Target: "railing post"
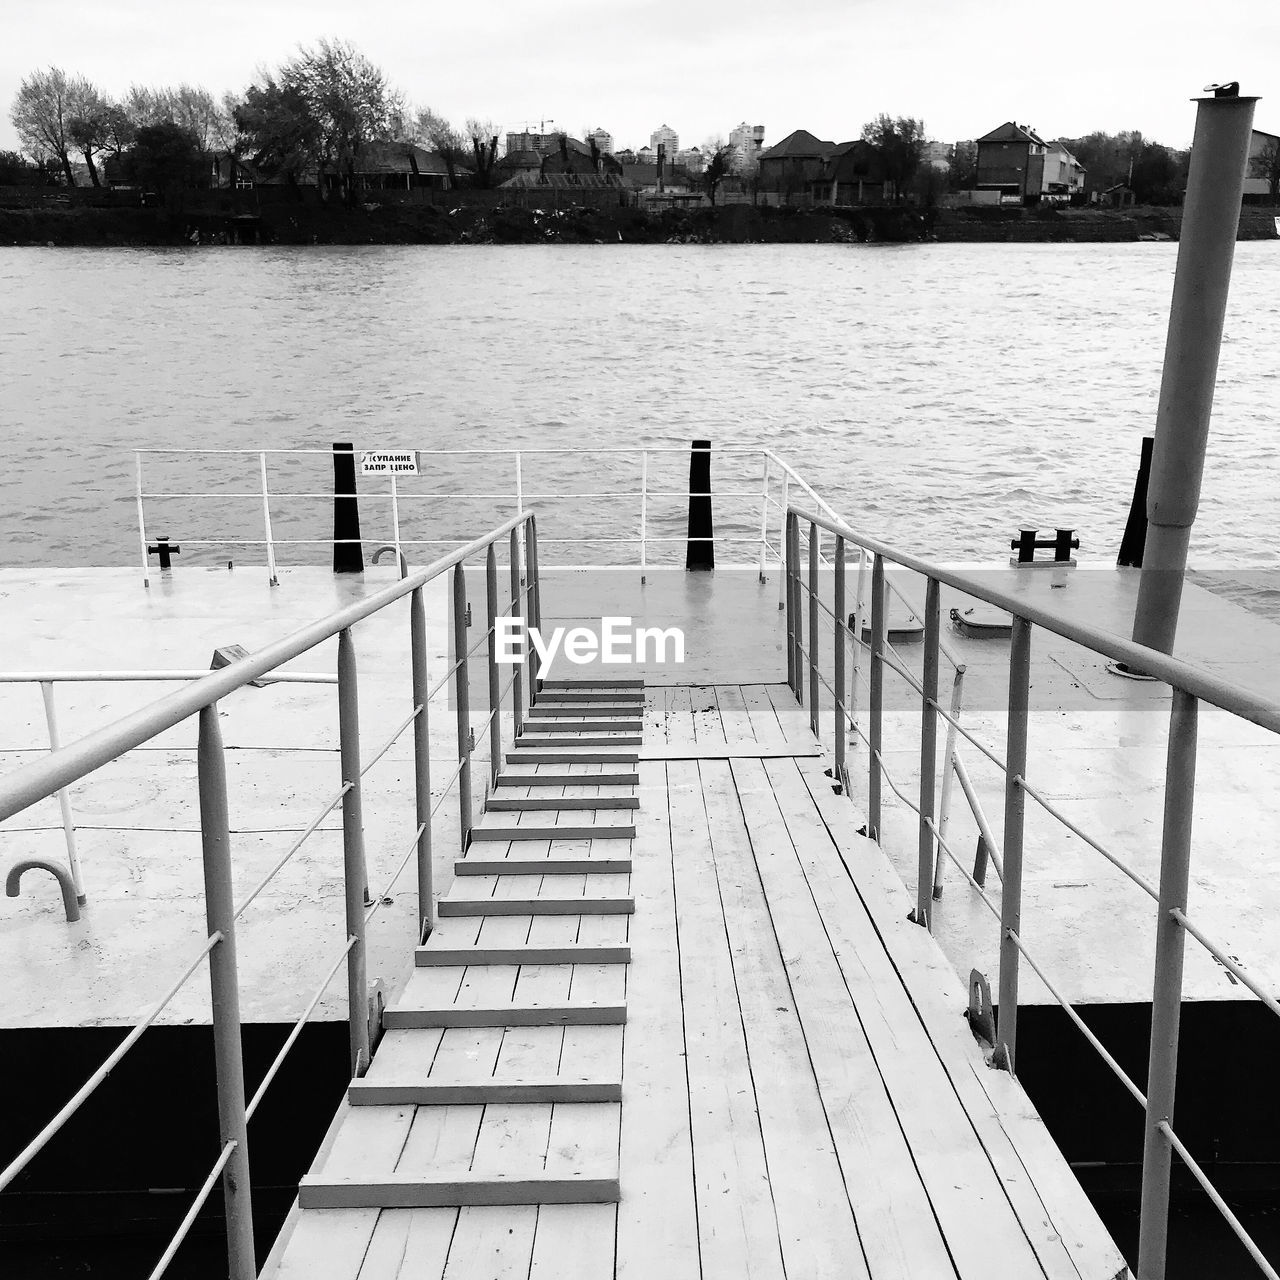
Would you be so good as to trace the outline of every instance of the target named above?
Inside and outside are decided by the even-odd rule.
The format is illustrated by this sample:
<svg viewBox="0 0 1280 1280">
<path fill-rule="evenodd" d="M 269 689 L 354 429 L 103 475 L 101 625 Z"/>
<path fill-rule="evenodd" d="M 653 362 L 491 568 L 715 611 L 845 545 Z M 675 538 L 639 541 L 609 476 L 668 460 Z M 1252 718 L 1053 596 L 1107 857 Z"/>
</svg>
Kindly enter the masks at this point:
<svg viewBox="0 0 1280 1280">
<path fill-rule="evenodd" d="M 350 1054 L 352 1077 L 362 1076 L 368 1068 L 370 1056 L 365 938 L 365 917 L 367 885 L 362 809 L 357 668 L 353 642 L 349 626 L 339 633 L 337 674 L 338 690 L 340 751 L 342 780 L 347 786 L 342 803 L 346 937 L 354 940 L 347 957 Z"/>
<path fill-rule="evenodd" d="M 641 584 L 646 582 L 647 557 L 647 494 L 648 472 L 648 451 L 644 450 L 642 454 L 642 481 L 640 515 L 640 556 Z"/>
<path fill-rule="evenodd" d="M 1020 954 L 1012 935 L 1020 934 L 1020 924 L 1025 796 L 1021 783 L 1026 771 L 1031 649 L 1031 623 L 1015 614 L 1012 625 L 1009 680 L 1003 859 L 1001 907 L 1001 926 L 997 1045 L 999 1064 L 1013 1074 L 1016 1070 L 1017 1004 Z"/>
<path fill-rule="evenodd" d="M 235 918 L 225 762 L 217 702 L 200 710 L 197 761 L 206 916 L 209 935 L 220 934 L 220 940 L 209 953 L 213 1038 L 221 1147 L 232 1141 L 237 1144 L 223 1171 L 222 1182 L 230 1280 L 254 1280 L 256 1273 L 235 934 Z"/>
<path fill-rule="evenodd" d="M 418 889 L 419 941 L 425 941 L 434 927 L 433 871 L 432 858 L 430 741 L 429 728 L 427 637 L 423 588 L 418 586 L 411 594 L 410 614 L 411 633 L 412 693 L 415 708 L 419 708 L 414 724 L 415 810 L 416 823 L 420 830 L 417 843 L 417 881 Z"/>
<path fill-rule="evenodd" d="M 869 773 L 867 835 L 879 843 L 881 819 L 881 762 L 883 719 L 883 650 L 885 642 L 887 608 L 884 558 L 878 553 L 873 558 L 872 579 L 872 616 L 869 679 L 870 684 L 868 741 L 869 745 Z"/>
<path fill-rule="evenodd" d="M 518 530 L 513 528 L 510 534 L 510 582 L 513 620 L 524 616 L 522 597 L 522 579 L 520 571 L 520 551 Z M 521 662 L 513 664 L 512 691 L 513 738 L 519 738 L 522 732 L 523 722 L 523 671 Z"/>
<path fill-rule="evenodd" d="M 501 722 L 501 689 L 500 672 L 497 659 L 497 644 L 496 623 L 498 615 L 498 594 L 496 553 L 494 544 L 490 543 L 486 557 L 486 591 L 488 634 L 488 686 L 490 717 L 489 721 L 490 763 L 490 774 L 492 782 L 496 784 L 501 765 L 502 749 Z"/>
<path fill-rule="evenodd" d="M 846 695 L 846 678 L 847 622 L 845 614 L 845 538 L 837 534 L 835 549 L 833 597 L 834 624 L 833 629 L 834 669 L 834 755 L 836 781 L 843 786 L 847 783 L 845 760 L 847 727 L 844 706 Z"/>
<path fill-rule="evenodd" d="M 401 547 L 401 534 L 398 503 L 398 488 L 396 475 L 392 472 L 389 478 L 393 528 L 393 538 L 397 559 L 397 564 L 403 576 L 404 570 L 404 562 Z"/>
<path fill-rule="evenodd" d="M 856 726 L 858 722 L 858 707 L 861 696 L 860 686 L 863 656 L 861 634 L 865 616 L 866 579 L 867 575 L 867 552 L 859 546 L 859 565 L 853 612 L 852 645 L 853 659 L 851 677 L 849 681 L 850 696 L 849 701 L 850 712 L 849 717 L 851 726 Z"/>
<path fill-rule="evenodd" d="M 144 582 L 144 588 L 149 589 L 149 559 L 147 551 L 147 537 L 145 531 L 143 475 L 142 455 L 140 451 L 135 451 L 135 464 L 136 498 L 141 561 L 143 570 Z"/>
<path fill-rule="evenodd" d="M 542 619 L 536 525 L 536 517 L 530 515 L 527 527 L 527 575 L 529 579 L 530 601 L 529 617 L 531 625 L 541 630 Z M 529 688 L 530 700 L 541 690 L 542 680 L 531 675 Z"/>
<path fill-rule="evenodd" d="M 810 521 L 809 530 L 808 561 L 809 609 L 809 677 L 810 699 L 810 725 L 816 738 L 819 734 L 819 674 L 818 670 L 819 650 L 819 583 L 818 579 L 819 559 L 819 534 L 816 524 Z"/>
<path fill-rule="evenodd" d="M 955 777 L 955 765 L 957 734 L 956 722 L 961 715 L 965 666 L 959 664 L 955 670 L 950 705 L 950 713 L 943 756 L 943 772 L 937 821 L 938 843 L 935 852 L 933 887 L 932 895 L 934 900 L 941 899 L 943 892 L 943 872 L 945 857 L 942 851 L 941 842 L 947 835 Z"/>
<path fill-rule="evenodd" d="M 785 470 L 783 474 L 782 495 L 781 503 L 782 517 L 779 529 L 780 559 L 785 558 L 789 525 L 789 475 Z M 781 572 L 779 576 L 779 590 L 778 607 L 781 611 L 784 607 L 785 593 L 789 586 L 789 575 L 785 572 Z"/>
<path fill-rule="evenodd" d="M 520 451 L 515 451 L 515 477 L 517 508 L 517 514 L 524 515 L 522 468 L 522 455 Z"/>
<path fill-rule="evenodd" d="M 935 816 L 937 753 L 937 703 L 939 687 L 940 583 L 931 577 L 927 579 L 924 611 L 924 649 L 922 659 L 922 693 L 920 772 L 916 923 L 929 929 L 935 869 L 934 864 L 935 836 L 932 824 Z"/>
<path fill-rule="evenodd" d="M 798 683 L 798 674 L 796 666 L 795 631 L 795 614 L 793 594 L 794 559 L 793 534 L 794 516 L 787 511 L 780 537 L 784 560 L 779 584 L 785 584 L 787 682 L 790 689 L 795 693 Z"/>
<path fill-rule="evenodd" d="M 259 453 L 261 486 L 267 559 L 269 572 L 269 585 L 278 586 L 278 578 L 274 547 L 270 508 L 266 453 L 264 451 Z"/>
<path fill-rule="evenodd" d="M 804 627 L 801 597 L 801 577 L 798 516 L 793 515 L 788 526 L 791 568 L 789 583 L 792 642 L 795 677 L 794 691 L 797 702 L 801 705 L 805 703 L 803 654 L 804 646 Z"/>
<path fill-rule="evenodd" d="M 69 869 L 78 904 L 84 906 L 87 900 L 77 850 L 74 820 L 70 804 L 68 788 L 62 787 L 57 793 L 64 833 L 64 840 L 67 851 Z M 57 723 L 53 683 L 48 681 L 41 681 L 41 690 L 45 713 L 50 753 L 57 752 L 61 745 Z"/>
<path fill-rule="evenodd" d="M 767 581 L 766 571 L 767 531 L 770 466 L 770 458 L 766 451 L 763 455 L 760 531 L 760 546 L 758 572 L 759 581 L 763 584 Z"/>
<path fill-rule="evenodd" d="M 471 798 L 471 756 L 472 748 L 469 697 L 467 607 L 464 568 L 460 562 L 453 569 L 453 632 L 456 668 L 454 675 L 456 718 L 456 737 L 459 765 L 458 784 L 460 847 L 464 852 L 468 845 L 471 826 L 472 803 Z"/>
<path fill-rule="evenodd" d="M 1174 1111 L 1185 938 L 1173 911 L 1187 906 L 1198 732 L 1198 700 L 1191 695 L 1174 688 L 1168 741 L 1155 960 L 1139 1233 L 1138 1280 L 1163 1280 L 1165 1271 L 1172 1150 L 1167 1138 L 1158 1127 L 1162 1121 L 1171 1125 Z"/>
</svg>

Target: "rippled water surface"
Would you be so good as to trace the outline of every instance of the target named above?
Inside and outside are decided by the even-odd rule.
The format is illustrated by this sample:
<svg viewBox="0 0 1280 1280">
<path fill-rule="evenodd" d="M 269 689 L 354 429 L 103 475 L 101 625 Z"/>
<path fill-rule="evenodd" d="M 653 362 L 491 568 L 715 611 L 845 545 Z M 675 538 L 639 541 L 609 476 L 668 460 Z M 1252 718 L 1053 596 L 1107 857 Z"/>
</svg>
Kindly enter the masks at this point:
<svg viewBox="0 0 1280 1280">
<path fill-rule="evenodd" d="M 426 449 L 570 447 L 572 455 L 530 455 L 522 477 L 526 492 L 604 494 L 550 504 L 547 535 L 633 536 L 639 461 L 592 449 L 686 444 L 692 437 L 775 446 L 857 526 L 945 559 L 993 559 L 1021 523 L 1078 528 L 1086 558 L 1111 562 L 1124 525 L 1142 433 L 1153 427 L 1176 245 L 912 246 L 400 247 L 151 251 L 11 249 L 0 253 L 0 355 L 9 446 L 0 507 L 3 563 L 130 564 L 137 560 L 134 447 L 327 448 L 332 441 Z M 1239 245 L 1202 506 L 1192 545 L 1195 564 L 1245 570 L 1273 565 L 1280 514 L 1280 244 Z M 262 536 L 260 500 L 152 499 L 147 527 L 193 541 L 183 562 L 228 555 L 195 540 Z M 257 459 L 200 459 L 148 460 L 145 484 L 151 492 L 256 491 Z M 473 536 L 491 522 L 492 502 L 409 499 L 402 506 L 405 537 Z M 509 493 L 515 481 L 505 460 L 454 456 L 433 463 L 418 492 Z M 724 531 L 751 535 L 755 501 L 727 496 L 759 489 L 759 464 L 716 459 L 717 517 Z M 275 499 L 276 537 L 326 537 L 329 508 L 322 498 Z M 329 462 L 272 458 L 272 490 L 324 492 Z M 688 466 L 679 454 L 653 458 L 650 481 L 657 492 L 679 490 Z M 680 500 L 653 498 L 649 532 L 677 538 L 682 530 Z M 607 541 L 593 559 L 635 558 Z"/>
</svg>

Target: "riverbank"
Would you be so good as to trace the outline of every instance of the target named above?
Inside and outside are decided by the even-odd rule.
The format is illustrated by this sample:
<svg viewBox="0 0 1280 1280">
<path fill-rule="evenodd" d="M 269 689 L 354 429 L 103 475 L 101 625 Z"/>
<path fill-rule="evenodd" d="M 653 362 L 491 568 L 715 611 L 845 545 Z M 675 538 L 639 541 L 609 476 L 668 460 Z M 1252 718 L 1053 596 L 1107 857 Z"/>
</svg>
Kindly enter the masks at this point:
<svg viewBox="0 0 1280 1280">
<path fill-rule="evenodd" d="M 0 208 L 0 245 L 143 247 L 188 244 L 390 244 L 827 243 L 856 242 L 1029 243 L 1128 242 L 1179 238 L 1181 208 L 1145 208 L 1126 210 L 977 207 L 923 210 L 893 206 L 811 210 L 741 205 L 713 208 L 670 208 L 654 213 L 616 206 L 543 208 L 538 206 L 369 202 L 355 207 L 317 204 L 309 201 L 264 203 L 256 207 L 204 199 L 185 208 L 73 205 Z M 1240 240 L 1277 239 L 1276 209 L 1251 206 L 1241 211 Z"/>
</svg>

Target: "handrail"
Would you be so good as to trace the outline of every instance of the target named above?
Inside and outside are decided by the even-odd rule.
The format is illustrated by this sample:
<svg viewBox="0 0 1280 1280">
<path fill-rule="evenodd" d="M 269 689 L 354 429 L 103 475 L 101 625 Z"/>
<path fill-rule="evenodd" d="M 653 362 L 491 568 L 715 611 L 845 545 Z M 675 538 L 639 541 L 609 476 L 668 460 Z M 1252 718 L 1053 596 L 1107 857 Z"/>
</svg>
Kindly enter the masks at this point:
<svg viewBox="0 0 1280 1280">
<path fill-rule="evenodd" d="M 838 518 L 789 502 L 785 517 L 788 684 L 801 704 L 808 692 L 812 730 L 819 736 L 819 688 L 829 689 L 834 699 L 837 770 L 844 757 L 843 651 L 850 630 L 843 618 L 820 601 L 820 529 L 835 538 L 835 599 L 842 602 L 846 546 L 873 557 L 869 731 L 851 726 L 869 747 L 867 835 L 879 840 L 882 783 L 918 816 L 919 844 L 914 922 L 931 929 L 931 897 L 939 897 L 941 857 L 949 858 L 1000 923 L 998 1021 L 993 1064 L 1015 1071 L 1019 964 L 1025 962 L 1145 1113 L 1138 1261 L 1144 1280 L 1163 1280 L 1173 1152 L 1178 1154 L 1266 1276 L 1280 1279 L 1172 1128 L 1186 934 L 1191 936 L 1272 1012 L 1280 1015 L 1280 1001 L 1186 914 L 1200 702 L 1204 702 L 1275 733 L 1280 733 L 1280 704 L 1230 683 L 1192 664 L 1065 617 L 962 571 L 943 568 L 855 530 Z M 1026 780 L 1030 710 L 1032 633 L 1035 626 L 1163 682 L 1172 688 L 1158 887 L 1084 830 Z M 1022 866 L 1027 796 L 1158 902 L 1148 1069 L 1145 1094 L 1092 1031 L 1021 940 Z M 943 584 L 1011 614 L 1006 750 L 1003 760 L 960 725 L 955 689 L 950 713 L 939 700 L 940 591 Z M 937 725 L 941 719 L 977 746 L 1004 774 L 1004 861 L 998 902 L 983 889 L 984 849 L 993 854 L 996 846 L 958 754 L 948 745 L 944 795 L 954 769 L 978 823 L 981 841 L 973 875 L 962 864 L 935 815 Z M 918 805 L 896 784 L 885 764 L 881 748 L 884 668 L 892 670 L 919 696 L 921 709 Z M 920 679 L 908 672 L 887 643 L 887 603 L 890 590 L 905 600 L 884 572 L 891 563 L 925 578 L 924 645 Z M 836 638 L 835 687 L 818 670 L 820 612 L 831 618 Z M 807 525 L 807 573 L 801 554 L 801 525 Z"/>
<path fill-rule="evenodd" d="M 231 1280 L 253 1280 L 254 1258 L 247 1124 L 314 1010 L 345 961 L 351 1071 L 357 1077 L 368 1068 L 375 1011 L 371 1011 L 366 964 L 366 926 L 417 853 L 419 939 L 429 934 L 434 918 L 431 817 L 457 784 L 462 848 L 466 847 L 473 821 L 469 775 L 477 741 L 468 702 L 467 659 L 488 645 L 489 705 L 480 730 L 488 729 L 496 769 L 504 700 L 512 694 L 512 715 L 518 726 L 525 710 L 518 666 L 504 688 L 497 672 L 496 618 L 510 614 L 539 621 L 540 598 L 535 513 L 524 509 L 486 534 L 412 573 L 400 554 L 401 580 L 313 623 L 222 669 L 198 672 L 184 687 L 67 746 L 58 746 L 55 724 L 50 719 L 50 755 L 0 778 L 0 821 L 50 795 L 64 796 L 67 785 L 193 716 L 198 716 L 197 771 L 207 936 L 200 955 L 80 1089 L 0 1175 L 0 1189 L 16 1178 L 158 1017 L 184 983 L 207 959 L 212 993 L 212 1023 L 221 1154 L 152 1274 L 161 1276 L 221 1175 Z M 336 682 L 342 786 L 237 907 L 234 901 L 225 753 L 219 720 L 218 700 L 254 681 L 270 680 L 274 669 L 336 635 L 338 643 L 337 676 L 288 673 L 294 681 Z M 342 809 L 343 881 L 347 941 L 273 1061 L 252 1100 L 245 1102 L 235 923 L 339 803 Z M 413 708 L 362 766 L 354 625 L 409 596 Z M 413 726 L 415 833 L 382 896 L 368 902 L 361 780 Z M 442 681 L 429 688 L 423 587 L 451 569 L 455 659 Z M 442 790 L 432 787 L 428 719 L 432 698 L 452 679 L 456 693 L 458 766 Z M 465 561 L 484 551 L 488 624 L 479 642 L 468 647 Z M 48 699 L 53 683 L 63 675 L 79 680 L 182 679 L 183 672 L 8 672 L 0 681 L 40 683 Z M 499 612 L 496 543 L 510 538 L 512 600 Z M 523 536 L 526 577 L 517 571 Z"/>
<path fill-rule="evenodd" d="M 961 571 L 935 565 L 852 529 L 847 525 L 792 504 L 791 510 L 800 520 L 810 522 L 900 566 L 937 581 L 1114 660 L 1271 731 L 1280 734 L 1280 703 L 1241 689 L 1199 667 L 1087 624 L 1067 619 L 1016 594 L 995 587 Z"/>
<path fill-rule="evenodd" d="M 55 755 L 20 767 L 0 780 L 0 822 L 8 818 L 113 759 L 155 737 L 282 664 L 297 657 L 416 590 L 527 522 L 529 514 L 513 516 L 490 532 L 390 585 L 237 661 L 65 747 Z"/>
</svg>

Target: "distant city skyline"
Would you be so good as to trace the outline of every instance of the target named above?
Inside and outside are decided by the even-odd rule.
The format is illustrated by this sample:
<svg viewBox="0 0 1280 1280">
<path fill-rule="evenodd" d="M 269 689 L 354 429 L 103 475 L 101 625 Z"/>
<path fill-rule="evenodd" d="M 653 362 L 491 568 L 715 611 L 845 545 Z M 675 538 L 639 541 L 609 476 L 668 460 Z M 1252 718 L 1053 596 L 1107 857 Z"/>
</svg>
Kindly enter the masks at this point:
<svg viewBox="0 0 1280 1280">
<path fill-rule="evenodd" d="M 1219 22 L 1184 0 L 1169 0 L 1153 22 L 1151 6 L 1130 0 L 1078 0 L 1069 16 L 1008 0 L 905 0 L 892 7 L 867 0 L 793 0 L 785 6 L 755 6 L 749 15 L 737 0 L 611 0 L 545 0 L 535 8 L 512 0 L 491 0 L 483 11 L 386 0 L 374 9 L 324 0 L 228 0 L 215 11 L 175 6 L 162 0 L 43 0 L 9 23 L 0 57 L 0 149 L 18 149 L 8 110 L 24 75 L 51 64 L 86 75 L 110 95 L 124 95 L 130 84 L 165 85 L 186 82 L 241 94 L 260 68 L 276 66 L 302 45 L 330 35 L 353 41 L 416 106 L 426 106 L 459 123 L 472 116 L 491 120 L 501 134 L 551 124 L 577 137 L 594 128 L 607 129 L 616 149 L 639 148 L 666 122 L 688 147 L 724 138 L 743 120 L 766 125 L 766 148 L 800 127 L 830 141 L 848 140 L 879 112 L 923 118 L 930 136 L 946 142 L 975 138 L 1008 119 L 1029 124 L 1048 138 L 1135 129 L 1172 147 L 1188 146 L 1195 116 L 1190 99 L 1212 80 L 1240 79 L 1244 93 L 1260 95 L 1257 126 L 1280 133 L 1280 7 L 1271 0 L 1233 0 Z"/>
</svg>

